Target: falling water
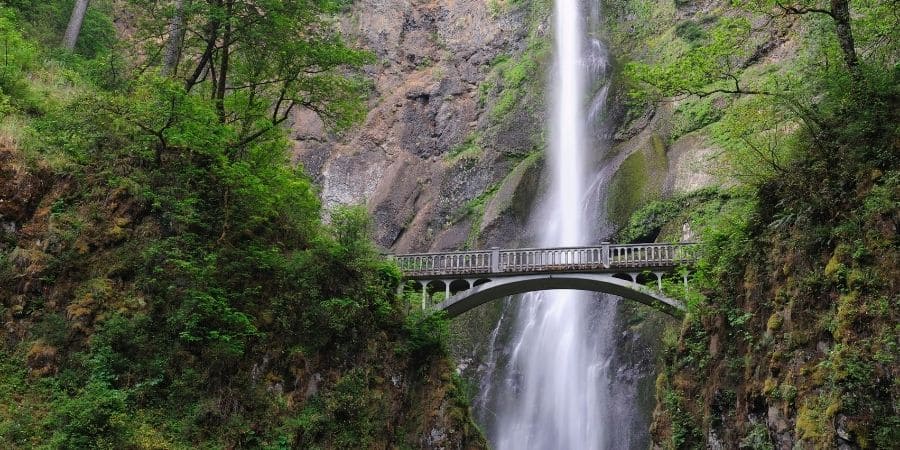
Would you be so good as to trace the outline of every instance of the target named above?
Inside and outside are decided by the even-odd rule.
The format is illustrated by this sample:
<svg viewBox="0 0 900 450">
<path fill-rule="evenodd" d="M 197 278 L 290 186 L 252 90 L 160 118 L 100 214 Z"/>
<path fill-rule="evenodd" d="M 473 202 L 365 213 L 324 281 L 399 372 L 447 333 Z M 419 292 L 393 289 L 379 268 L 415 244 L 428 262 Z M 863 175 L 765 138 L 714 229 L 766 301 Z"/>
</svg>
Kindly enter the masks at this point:
<svg viewBox="0 0 900 450">
<path fill-rule="evenodd" d="M 490 372 L 482 381 L 481 395 L 475 404 L 488 428 L 488 435 L 497 449 L 579 449 L 624 448 L 633 444 L 625 437 L 629 431 L 613 428 L 632 424 L 617 416 L 630 408 L 611 385 L 616 373 L 610 371 L 613 349 L 616 309 L 615 299 L 577 291 L 558 290 L 528 294 L 507 304 L 514 314 L 504 314 L 491 337 L 487 364 Z M 555 59 L 551 78 L 552 114 L 550 151 L 546 160 L 551 181 L 549 190 L 536 209 L 533 225 L 541 247 L 587 245 L 607 231 L 588 224 L 587 217 L 604 220 L 596 214 L 601 204 L 599 192 L 605 182 L 601 171 L 593 171 L 598 145 L 604 139 L 593 132 L 594 141 L 585 134 L 586 124 L 601 121 L 606 109 L 606 88 L 607 52 L 600 40 L 587 38 L 584 32 L 586 16 L 598 23 L 596 8 L 586 15 L 577 0 L 556 0 L 554 13 Z M 506 317 L 511 317 L 507 347 L 502 353 L 493 348 Z M 588 95 L 588 78 L 603 81 L 604 85 L 591 87 L 594 95 Z M 592 132 L 606 127 L 591 126 Z"/>
</svg>

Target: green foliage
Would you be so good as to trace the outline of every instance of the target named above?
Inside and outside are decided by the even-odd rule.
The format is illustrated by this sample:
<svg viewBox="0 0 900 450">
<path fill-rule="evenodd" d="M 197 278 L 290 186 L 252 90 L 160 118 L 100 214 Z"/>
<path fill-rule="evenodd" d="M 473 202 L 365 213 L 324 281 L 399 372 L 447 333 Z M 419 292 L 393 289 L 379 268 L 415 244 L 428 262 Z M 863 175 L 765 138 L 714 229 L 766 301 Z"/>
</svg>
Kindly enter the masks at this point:
<svg viewBox="0 0 900 450">
<path fill-rule="evenodd" d="M 675 390 L 666 390 L 662 400 L 671 415 L 672 424 L 672 433 L 669 444 L 674 448 L 691 448 L 698 445 L 703 441 L 699 430 L 691 419 L 690 415 L 686 414 L 684 410 L 684 401 Z"/>
<path fill-rule="evenodd" d="M 680 22 L 675 28 L 675 34 L 689 43 L 693 45 L 699 45 L 706 38 L 707 34 L 700 24 L 692 20 L 686 20 L 688 21 Z"/>
<path fill-rule="evenodd" d="M 364 206 L 341 207 L 331 213 L 332 233 L 341 252 L 336 257 L 341 260 L 352 261 L 366 261 L 375 258 L 377 253 L 370 239 L 373 231 L 370 217 Z"/>
<path fill-rule="evenodd" d="M 755 424 L 745 438 L 739 444 L 741 449 L 764 450 L 774 450 L 774 447 L 769 437 L 767 427 L 763 424 Z"/>
<path fill-rule="evenodd" d="M 419 312 L 408 315 L 403 327 L 408 335 L 405 345 L 397 349 L 402 354 L 410 354 L 414 360 L 422 361 L 447 353 L 447 344 L 449 337 L 449 327 L 448 320 L 442 312 L 431 312 L 423 313 Z"/>
<path fill-rule="evenodd" d="M 626 75 L 642 84 L 646 89 L 634 92 L 634 95 L 655 98 L 704 93 L 708 91 L 711 84 L 724 82 L 733 83 L 739 74 L 741 61 L 750 54 L 749 46 L 752 41 L 750 37 L 751 29 L 749 21 L 740 17 L 720 19 L 708 32 L 707 37 L 672 60 L 651 64 L 632 62 L 625 67 Z M 699 35 L 692 34 L 685 30 L 686 35 L 699 39 Z"/>
<path fill-rule="evenodd" d="M 784 174 L 788 165 L 796 159 L 796 142 L 791 132 L 799 126 L 791 109 L 786 103 L 762 97 L 750 97 L 737 100 L 727 111 L 720 120 L 709 127 L 711 137 L 715 143 L 727 152 L 727 171 L 731 176 L 749 184 L 759 184 L 775 176 Z"/>
<path fill-rule="evenodd" d="M 128 445 L 133 431 L 130 426 L 125 393 L 111 388 L 103 382 L 91 382 L 73 397 L 63 400 L 49 419 L 48 426 L 53 432 L 50 442 L 51 448 L 82 448 L 117 449 Z"/>
<path fill-rule="evenodd" d="M 0 409 L 0 446 L 11 448 L 25 448 L 34 445 L 33 437 L 44 433 L 41 405 L 41 398 L 28 388 L 28 375 L 23 361 L 6 352 L 0 352 L 0 404 L 7 406 Z"/>
<path fill-rule="evenodd" d="M 220 33 L 231 23 L 235 44 L 230 48 L 224 95 L 213 94 L 216 78 L 211 75 L 191 86 L 185 84 L 205 48 L 199 35 L 189 33 L 178 72 L 171 77 L 158 76 L 155 67 L 161 33 L 172 13 L 157 2 L 130 2 L 147 8 L 135 16 L 134 39 L 146 38 L 146 67 L 132 72 L 130 55 L 119 53 L 128 43 L 111 41 L 108 3 L 93 1 L 75 54 L 54 50 L 72 2 L 14 1 L 15 10 L 0 6 L 0 65 L 4 38 L 11 44 L 6 66 L 0 66 L 0 103 L 4 134 L 12 125 L 25 168 L 45 178 L 48 203 L 44 251 L 17 250 L 22 257 L 37 262 L 27 272 L 4 257 L 15 246 L 4 231 L 0 243 L 0 290 L 21 296 L 14 313 L 4 298 L 0 313 L 22 325 L 29 338 L 40 341 L 46 380 L 26 378 L 21 348 L 3 347 L 0 381 L 0 447 L 119 448 L 314 446 L 349 448 L 378 443 L 388 412 L 382 378 L 386 369 L 366 361 L 395 357 L 397 371 L 414 362 L 416 369 L 445 356 L 446 323 L 430 317 L 417 322 L 402 315 L 395 292 L 403 274 L 380 255 L 371 240 L 372 223 L 362 206 L 329 211 L 330 224 L 322 224 L 320 200 L 311 180 L 289 162 L 287 134 L 280 124 L 300 106 L 315 111 L 336 130 L 362 119 L 368 82 L 357 76 L 372 56 L 344 45 L 329 15 L 346 7 L 345 2 L 235 2 L 231 12 L 207 2 L 190 2 L 189 24 L 219 20 Z M 312 399 L 282 391 L 306 369 L 330 374 Z M 223 49 L 214 49 L 217 74 L 222 75 Z M 66 16 L 39 23 L 43 14 Z M 7 351 L 17 370 L 6 366 Z"/>
<path fill-rule="evenodd" d="M 658 392 L 669 423 L 657 419 L 657 438 L 672 437 L 672 446 L 702 445 L 704 434 L 713 429 L 723 442 L 739 443 L 743 448 L 773 448 L 767 426 L 753 422 L 754 395 L 764 396 L 765 407 L 778 409 L 794 420 L 799 445 L 825 447 L 833 445 L 838 425 L 862 448 L 883 446 L 895 439 L 897 384 L 889 374 L 897 371 L 892 341 L 896 333 L 896 288 L 885 281 L 896 277 L 892 262 L 896 257 L 896 213 L 898 154 L 896 40 L 885 38 L 897 27 L 898 17 L 884 14 L 885 2 L 850 2 L 849 26 L 856 41 L 857 65 L 849 63 L 847 45 L 840 45 L 838 16 L 823 13 L 841 2 L 803 1 L 788 3 L 757 1 L 731 3 L 715 11 L 715 22 L 686 9 L 673 13 L 670 2 L 649 3 L 635 0 L 608 5 L 614 20 L 639 18 L 631 30 L 614 23 L 613 40 L 626 42 L 626 80 L 638 104 L 665 99 L 679 102 L 673 118 L 673 141 L 689 133 L 723 151 L 715 156 L 725 179 L 745 186 L 733 191 L 730 199 L 685 203 L 677 201 L 654 203 L 637 213 L 619 235 L 632 239 L 670 239 L 679 236 L 676 227 L 687 220 L 702 237 L 702 256 L 691 272 L 691 290 L 686 293 L 671 280 L 663 287 L 673 295 L 683 295 L 689 310 L 677 342 L 667 342 L 666 366 L 675 382 Z M 732 415 L 718 413 L 719 401 L 708 393 L 729 390 L 746 393 L 750 405 Z"/>
<path fill-rule="evenodd" d="M 371 446 L 382 428 L 380 421 L 388 411 L 380 392 L 373 386 L 368 374 L 364 370 L 354 369 L 339 379 L 332 390 L 326 393 L 313 398 L 292 424 L 296 429 L 297 437 L 293 443 L 295 447 L 307 448 L 321 442 L 328 443 L 329 448 L 350 449 Z"/>
<path fill-rule="evenodd" d="M 673 128 L 670 136 L 670 140 L 674 141 L 686 134 L 696 131 L 716 122 L 723 117 L 725 108 L 716 106 L 717 98 L 712 96 L 698 99 L 686 99 L 679 103 L 675 110 L 673 121 Z"/>
<path fill-rule="evenodd" d="M 75 49 L 76 53 L 90 59 L 110 53 L 117 43 L 116 30 L 112 18 L 113 6 L 111 1 L 91 2 L 91 6 L 86 12 L 82 26 Z"/>
<path fill-rule="evenodd" d="M 510 58 L 504 55 L 495 59 L 492 63 L 493 69 L 486 82 L 480 86 L 482 98 L 486 97 L 489 91 L 497 89 L 499 96 L 493 105 L 490 113 L 494 123 L 502 123 L 503 119 L 512 112 L 515 108 L 530 104 L 533 95 L 532 88 L 542 81 L 541 71 L 549 51 L 549 42 L 545 39 L 532 38 L 524 52 L 516 58 Z"/>
<path fill-rule="evenodd" d="M 703 216 L 718 213 L 718 209 L 722 203 L 730 199 L 734 194 L 727 191 L 719 191 L 714 188 L 707 188 L 680 195 L 669 199 L 652 201 L 632 214 L 626 226 L 617 233 L 617 241 L 633 243 L 650 242 L 656 241 L 665 225 L 677 222 L 693 222 L 698 220 Z"/>
<path fill-rule="evenodd" d="M 315 111 L 326 124 L 337 130 L 344 129 L 365 117 L 364 102 L 369 83 L 358 76 L 360 67 L 373 61 L 372 54 L 346 46 L 332 23 L 332 15 L 343 8 L 344 3 L 329 0 L 305 1 L 298 0 L 261 2 L 237 0 L 226 2 L 196 2 L 184 11 L 186 23 L 206 24 L 201 33 L 188 33 L 183 44 L 181 62 L 172 79 L 187 79 L 184 89 L 193 95 L 204 97 L 214 103 L 218 120 L 223 123 L 230 123 L 235 133 L 234 141 L 242 143 L 254 140 L 261 134 L 278 133 L 277 126 L 285 121 L 296 108 L 305 108 Z M 158 55 L 159 43 L 150 37 L 163 35 L 176 11 L 158 2 L 147 0 L 131 0 L 135 6 L 153 12 L 144 16 L 138 32 L 149 41 L 147 54 Z M 210 48 L 207 43 L 225 35 L 231 36 L 228 44 Z M 198 77 L 209 67 L 214 67 L 218 77 Z"/>
<path fill-rule="evenodd" d="M 25 39 L 20 31 L 21 23 L 13 10 L 5 7 L 0 7 L 0 118 L 4 117 L 18 107 L 23 107 L 27 108 L 30 101 L 31 93 L 27 82 L 24 78 L 26 73 L 34 68 L 37 62 L 37 50 L 33 43 Z"/>
</svg>

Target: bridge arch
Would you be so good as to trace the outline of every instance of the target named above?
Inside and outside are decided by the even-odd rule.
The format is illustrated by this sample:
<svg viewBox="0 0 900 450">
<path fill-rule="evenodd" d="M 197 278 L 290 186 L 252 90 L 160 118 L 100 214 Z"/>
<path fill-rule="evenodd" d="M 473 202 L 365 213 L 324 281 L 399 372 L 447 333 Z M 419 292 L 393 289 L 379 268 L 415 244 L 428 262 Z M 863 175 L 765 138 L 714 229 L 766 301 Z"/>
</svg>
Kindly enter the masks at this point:
<svg viewBox="0 0 900 450">
<path fill-rule="evenodd" d="M 616 277 L 610 274 L 582 273 L 570 274 L 542 274 L 511 276 L 491 278 L 490 282 L 475 285 L 471 288 L 445 299 L 434 308 L 447 312 L 448 317 L 454 317 L 490 301 L 521 293 L 558 289 L 568 289 L 600 292 L 616 295 L 648 305 L 674 317 L 682 317 L 685 309 L 682 303 L 649 290 L 643 286 Z"/>
<path fill-rule="evenodd" d="M 465 291 L 471 288 L 471 284 L 469 280 L 461 279 L 457 279 L 449 282 L 449 291 L 452 295 L 462 291 Z"/>
</svg>

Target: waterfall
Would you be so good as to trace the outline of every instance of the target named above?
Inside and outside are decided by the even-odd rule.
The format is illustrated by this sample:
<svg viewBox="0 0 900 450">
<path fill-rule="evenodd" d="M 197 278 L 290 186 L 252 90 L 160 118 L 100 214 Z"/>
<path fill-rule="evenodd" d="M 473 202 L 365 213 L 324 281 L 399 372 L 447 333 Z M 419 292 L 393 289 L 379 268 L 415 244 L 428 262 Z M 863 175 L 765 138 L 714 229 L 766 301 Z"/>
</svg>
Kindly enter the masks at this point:
<svg viewBox="0 0 900 450">
<path fill-rule="evenodd" d="M 629 438 L 631 426 L 629 396 L 614 388 L 616 374 L 610 367 L 613 358 L 617 304 L 615 298 L 577 291 L 558 290 L 532 293 L 507 302 L 507 309 L 491 336 L 487 374 L 481 383 L 481 394 L 475 405 L 495 448 L 502 450 L 627 448 L 634 444 Z M 599 217 L 601 192 L 607 181 L 604 172 L 593 170 L 606 140 L 594 133 L 595 145 L 585 131 L 590 122 L 592 131 L 609 128 L 604 122 L 608 88 L 606 84 L 608 55 L 601 41 L 587 38 L 584 27 L 599 23 L 597 4 L 585 15 L 578 0 L 556 0 L 554 12 L 554 62 L 550 89 L 552 112 L 550 151 L 547 156 L 547 172 L 551 179 L 549 190 L 537 205 L 532 224 L 542 247 L 585 245 L 598 240 L 596 236 L 607 234 L 604 217 Z M 587 79 L 602 80 L 604 84 L 588 92 Z M 505 326 L 508 342 L 497 341 L 498 331 Z M 494 345 L 507 346 L 500 352 Z"/>
</svg>

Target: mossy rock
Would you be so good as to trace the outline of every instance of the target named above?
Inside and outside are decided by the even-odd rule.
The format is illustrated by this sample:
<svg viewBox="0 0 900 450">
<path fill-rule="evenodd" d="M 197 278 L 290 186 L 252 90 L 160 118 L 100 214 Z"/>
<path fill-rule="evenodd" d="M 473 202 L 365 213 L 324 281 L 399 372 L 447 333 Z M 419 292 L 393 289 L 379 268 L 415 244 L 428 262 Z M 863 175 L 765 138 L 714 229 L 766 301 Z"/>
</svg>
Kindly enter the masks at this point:
<svg viewBox="0 0 900 450">
<path fill-rule="evenodd" d="M 534 200 L 542 166 L 541 153 L 535 153 L 519 163 L 501 183 L 496 192 L 486 204 L 481 224 L 480 232 L 501 218 L 504 214 L 510 214 L 521 219 L 526 217 Z"/>
<path fill-rule="evenodd" d="M 643 148 L 636 151 L 627 157 L 615 173 L 609 185 L 607 203 L 609 220 L 618 227 L 625 225 L 632 213 L 652 200 L 659 197 L 663 192 L 668 166 L 664 141 L 660 135 L 654 134 Z"/>
</svg>

